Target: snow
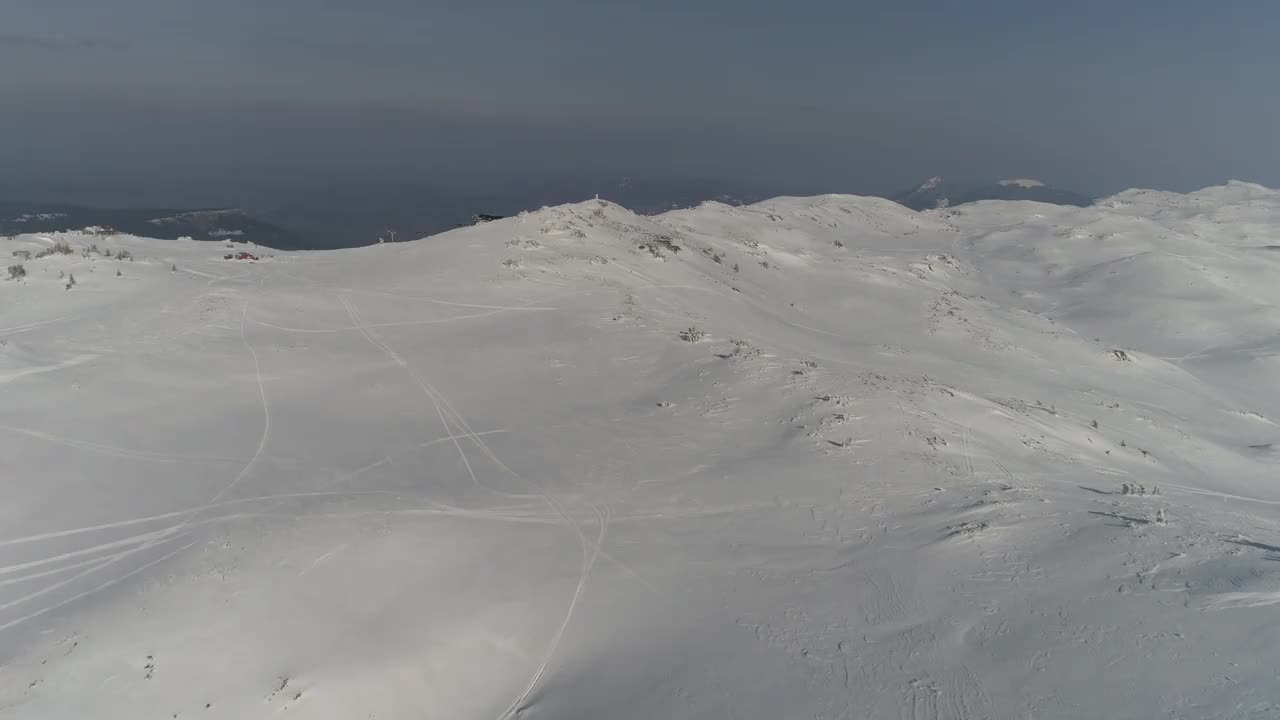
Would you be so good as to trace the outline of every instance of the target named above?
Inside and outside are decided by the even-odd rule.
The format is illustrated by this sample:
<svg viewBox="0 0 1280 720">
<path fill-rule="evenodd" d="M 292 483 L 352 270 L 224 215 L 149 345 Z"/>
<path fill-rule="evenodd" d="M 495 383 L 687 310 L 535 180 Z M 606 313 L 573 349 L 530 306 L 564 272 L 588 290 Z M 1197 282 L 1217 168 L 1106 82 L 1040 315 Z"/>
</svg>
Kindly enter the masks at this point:
<svg viewBox="0 0 1280 720">
<path fill-rule="evenodd" d="M 1236 182 L 1186 195 L 1131 190 L 1087 208 L 991 201 L 922 215 L 885 200 L 835 195 L 733 207 L 716 203 L 644 218 L 601 200 L 547 209 L 418 241 L 323 253 L 287 253 L 246 246 L 261 262 L 223 260 L 224 244 L 66 234 L 18 235 L 4 249 L 38 252 L 62 240 L 78 252 L 25 260 L 26 279 L 0 282 L 0 717 L 357 718 L 1260 718 L 1280 715 L 1280 561 L 1280 339 L 1280 192 Z M 114 257 L 79 251 L 95 243 Z"/>
</svg>

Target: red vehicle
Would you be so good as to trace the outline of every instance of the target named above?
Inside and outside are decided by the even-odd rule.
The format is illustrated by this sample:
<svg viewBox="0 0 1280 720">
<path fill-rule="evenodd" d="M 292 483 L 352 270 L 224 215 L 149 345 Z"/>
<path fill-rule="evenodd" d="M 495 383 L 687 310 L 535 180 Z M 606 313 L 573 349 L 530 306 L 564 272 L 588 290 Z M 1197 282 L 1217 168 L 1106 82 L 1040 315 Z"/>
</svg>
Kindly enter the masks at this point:
<svg viewBox="0 0 1280 720">
<path fill-rule="evenodd" d="M 248 252 L 242 251 L 235 256 L 237 260 L 258 260 L 258 257 Z"/>
</svg>

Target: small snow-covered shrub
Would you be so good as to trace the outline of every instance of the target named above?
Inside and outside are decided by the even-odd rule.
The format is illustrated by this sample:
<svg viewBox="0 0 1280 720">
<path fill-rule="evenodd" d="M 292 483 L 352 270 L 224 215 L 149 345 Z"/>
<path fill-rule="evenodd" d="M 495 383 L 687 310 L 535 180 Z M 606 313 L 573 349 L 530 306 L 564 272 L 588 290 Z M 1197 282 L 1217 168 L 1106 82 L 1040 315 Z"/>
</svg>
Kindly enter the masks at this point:
<svg viewBox="0 0 1280 720">
<path fill-rule="evenodd" d="M 1122 495 L 1146 496 L 1149 495 L 1155 496 L 1160 495 L 1159 486 L 1154 486 L 1149 490 L 1144 485 L 1136 483 L 1127 482 L 1122 484 L 1121 491 Z"/>
<path fill-rule="evenodd" d="M 35 258 L 42 258 L 56 254 L 65 255 L 70 255 L 75 252 L 67 242 L 58 242 L 36 254 Z"/>
<path fill-rule="evenodd" d="M 116 259 L 121 260 L 126 260 L 133 261 L 133 257 L 130 251 L 126 250 L 119 250 L 116 255 Z"/>
<path fill-rule="evenodd" d="M 26 276 L 26 272 L 25 268 L 22 264 L 8 265 L 8 273 L 9 279 L 13 280 L 20 279 Z"/>
<path fill-rule="evenodd" d="M 687 342 L 695 343 L 700 341 L 706 337 L 707 333 L 694 326 L 692 326 L 679 333 L 679 337 L 683 340 Z"/>
<path fill-rule="evenodd" d="M 800 362 L 801 368 L 792 370 L 792 375 L 799 376 L 805 375 L 810 371 L 816 369 L 818 366 L 816 362 L 809 360 L 804 360 Z"/>
<path fill-rule="evenodd" d="M 23 260 L 27 260 L 31 259 L 31 252 L 28 250 L 16 250 L 11 253 L 12 256 Z"/>
<path fill-rule="evenodd" d="M 659 247 L 653 244 L 647 243 L 640 243 L 639 249 L 647 251 L 656 259 L 666 260 L 666 257 Z"/>
<path fill-rule="evenodd" d="M 74 274 L 69 274 L 66 279 L 65 289 L 69 290 L 77 284 Z"/>
<path fill-rule="evenodd" d="M 650 235 L 644 241 L 639 244 L 640 249 L 647 250 L 656 257 L 664 257 L 661 250 L 665 250 L 675 254 L 680 253 L 681 247 L 675 243 L 674 239 L 665 235 Z"/>
</svg>

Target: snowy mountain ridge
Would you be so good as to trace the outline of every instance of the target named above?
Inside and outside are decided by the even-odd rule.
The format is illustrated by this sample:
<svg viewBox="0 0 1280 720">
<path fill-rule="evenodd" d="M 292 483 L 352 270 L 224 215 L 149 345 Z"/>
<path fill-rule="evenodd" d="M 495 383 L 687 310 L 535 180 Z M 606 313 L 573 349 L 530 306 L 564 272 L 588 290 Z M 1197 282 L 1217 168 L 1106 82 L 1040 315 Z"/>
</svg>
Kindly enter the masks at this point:
<svg viewBox="0 0 1280 720">
<path fill-rule="evenodd" d="M 939 176 L 930 179 L 916 188 L 893 195 L 891 199 L 912 209 L 921 211 L 950 207 L 987 200 L 1022 200 L 1063 205 L 1087 206 L 1092 203 L 1092 199 L 1081 194 L 1049 186 L 1038 180 L 1024 178 L 976 182 L 947 180 Z"/>
<path fill-rule="evenodd" d="M 414 242 L 299 254 L 237 245 L 62 233 L 21 235 L 3 244 L 23 273 L 0 283 L 0 484 L 0 717 L 158 717 L 451 718 L 1264 718 L 1280 712 L 1275 606 L 1280 604 L 1280 282 L 1280 192 L 1244 182 L 1186 194 L 1131 190 L 1085 207 L 992 201 L 919 213 L 887 200 L 838 195 L 774 199 L 740 208 L 713 202 L 648 218 L 601 200 L 539 210 Z M 260 260 L 223 259 L 246 248 Z"/>
</svg>

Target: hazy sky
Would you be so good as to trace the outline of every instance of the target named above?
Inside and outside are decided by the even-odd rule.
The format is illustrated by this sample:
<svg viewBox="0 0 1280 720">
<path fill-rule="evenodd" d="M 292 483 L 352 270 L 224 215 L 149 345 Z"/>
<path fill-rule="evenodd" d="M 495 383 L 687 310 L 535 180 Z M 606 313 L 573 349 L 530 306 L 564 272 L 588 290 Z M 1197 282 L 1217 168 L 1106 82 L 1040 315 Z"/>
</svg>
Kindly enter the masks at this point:
<svg viewBox="0 0 1280 720">
<path fill-rule="evenodd" d="M 886 192 L 936 174 L 970 178 L 1030 176 L 1093 194 L 1134 186 L 1191 189 L 1236 177 L 1280 186 L 1280 4 L 1274 0 L 870 0 L 1 0 L 0 13 L 0 196 L 35 187 L 118 187 L 166 192 L 226 188 L 331 187 L 407 181 L 464 186 L 584 177 L 745 179 L 835 191 Z"/>
</svg>

